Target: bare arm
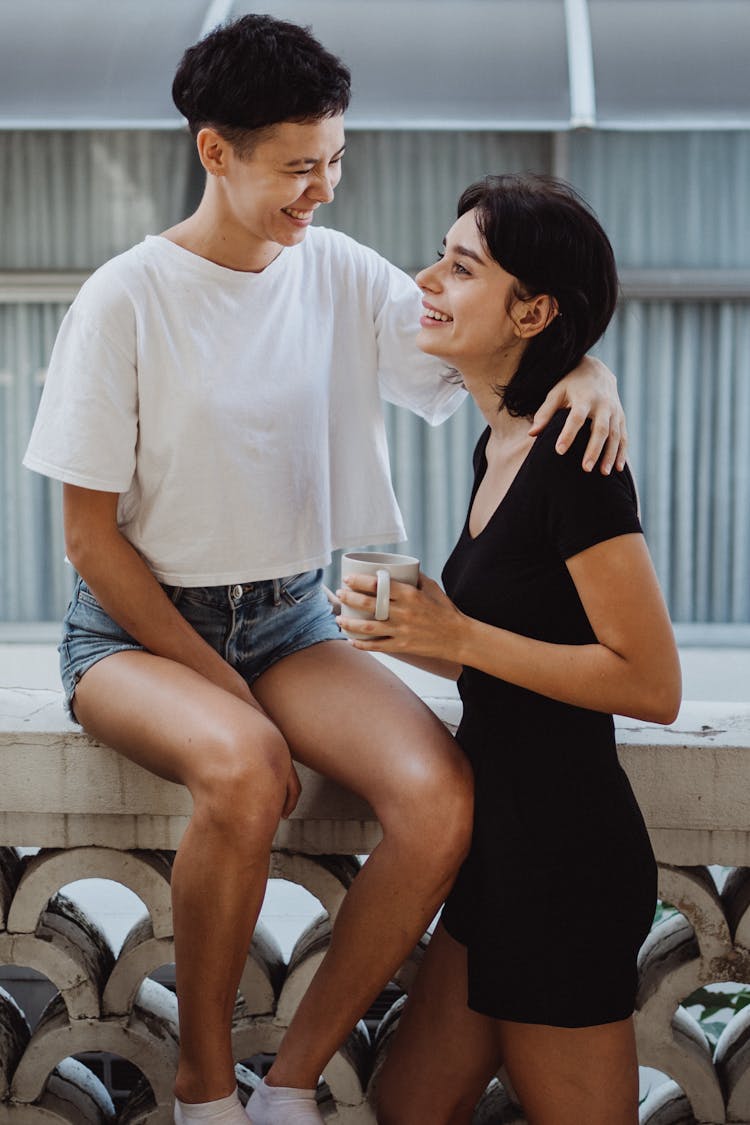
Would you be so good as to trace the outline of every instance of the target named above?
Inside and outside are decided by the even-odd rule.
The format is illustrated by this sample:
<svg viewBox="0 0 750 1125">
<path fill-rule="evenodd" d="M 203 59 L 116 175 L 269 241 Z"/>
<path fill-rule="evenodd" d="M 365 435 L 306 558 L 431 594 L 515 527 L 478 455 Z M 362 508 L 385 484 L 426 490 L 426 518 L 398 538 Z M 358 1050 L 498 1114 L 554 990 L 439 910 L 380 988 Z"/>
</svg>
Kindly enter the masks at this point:
<svg viewBox="0 0 750 1125">
<path fill-rule="evenodd" d="M 463 666 L 457 662 L 430 657 L 415 656 L 397 652 L 390 653 L 390 654 L 405 663 L 437 676 L 454 681 L 458 680 L 463 670 Z"/>
<path fill-rule="evenodd" d="M 391 618 L 384 623 L 342 617 L 342 623 L 357 647 L 399 655 L 399 651 L 456 661 L 559 701 L 593 710 L 616 713 L 659 723 L 672 722 L 679 708 L 681 685 L 679 661 L 671 627 L 644 539 L 641 534 L 627 534 L 598 544 L 569 559 L 567 565 L 597 640 L 587 645 L 554 644 L 525 637 L 467 617 L 453 605 L 437 584 L 425 578 L 419 589 L 393 584 Z M 365 590 L 367 580 L 358 576 L 342 596 L 342 602 L 359 606 L 368 602 L 352 590 Z"/>
<path fill-rule="evenodd" d="M 409 655 L 402 653 L 393 653 L 392 655 L 403 662 L 435 675 L 455 681 L 461 676 L 462 666 L 454 662 L 432 658 Z M 340 595 L 344 592 L 339 590 L 335 593 L 327 587 L 322 586 L 330 603 L 332 612 L 338 617 L 342 612 L 343 608 Z"/>
<path fill-rule="evenodd" d="M 569 416 L 556 444 L 556 451 L 561 454 L 567 451 L 587 418 L 592 418 L 591 435 L 584 455 L 583 466 L 586 471 L 592 471 L 601 453 L 600 471 L 607 476 L 615 466 L 619 471 L 624 468 L 627 451 L 627 435 L 625 415 L 619 399 L 615 377 L 606 365 L 594 357 L 586 356 L 576 368 L 553 387 L 542 405 L 536 413 L 529 433 L 536 436 L 543 430 L 557 410 L 570 407 Z"/>
<path fill-rule="evenodd" d="M 149 651 L 190 667 L 212 682 L 254 706 L 259 707 L 245 681 L 192 627 L 178 611 L 142 559 L 118 529 L 116 519 L 118 495 L 65 484 L 63 494 L 65 539 L 68 557 L 107 613 Z"/>
</svg>

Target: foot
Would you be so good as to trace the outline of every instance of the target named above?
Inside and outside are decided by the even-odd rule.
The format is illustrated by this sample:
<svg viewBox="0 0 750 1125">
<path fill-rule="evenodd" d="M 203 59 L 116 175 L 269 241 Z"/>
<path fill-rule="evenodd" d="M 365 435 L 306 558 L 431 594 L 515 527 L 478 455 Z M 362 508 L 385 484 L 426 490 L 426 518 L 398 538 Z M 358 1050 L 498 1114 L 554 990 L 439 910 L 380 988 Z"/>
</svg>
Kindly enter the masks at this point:
<svg viewBox="0 0 750 1125">
<path fill-rule="evenodd" d="M 199 1123 L 203 1125 L 248 1125 L 248 1120 L 236 1090 L 230 1096 L 214 1101 L 202 1103 L 185 1103 L 175 1100 L 174 1115 L 175 1125 L 191 1125 Z"/>
<path fill-rule="evenodd" d="M 264 1079 L 256 1088 L 248 1102 L 247 1112 L 251 1125 L 323 1125 L 323 1119 L 318 1110 L 315 1097 L 317 1091 L 282 1087 L 269 1086 Z"/>
</svg>

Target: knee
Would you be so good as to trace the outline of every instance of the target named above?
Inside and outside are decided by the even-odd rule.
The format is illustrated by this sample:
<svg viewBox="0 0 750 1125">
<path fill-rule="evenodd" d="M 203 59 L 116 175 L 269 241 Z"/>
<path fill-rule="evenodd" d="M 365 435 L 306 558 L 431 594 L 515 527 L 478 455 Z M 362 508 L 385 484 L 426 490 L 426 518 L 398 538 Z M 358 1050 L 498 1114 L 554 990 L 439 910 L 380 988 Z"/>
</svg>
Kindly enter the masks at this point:
<svg viewBox="0 0 750 1125">
<path fill-rule="evenodd" d="M 386 832 L 390 829 L 406 839 L 407 846 L 413 851 L 418 850 L 428 864 L 451 878 L 468 853 L 471 841 L 473 814 L 473 775 L 467 759 L 457 750 L 449 759 L 440 761 L 423 761 L 409 769 L 409 776 L 402 781 L 399 795 L 393 805 L 395 814 L 384 825 Z"/>
<path fill-rule="evenodd" d="M 281 734 L 270 722 L 259 732 L 255 730 L 247 732 L 239 728 L 217 729 L 210 745 L 206 746 L 199 773 L 191 788 L 195 806 L 195 814 L 210 823 L 214 830 L 242 838 L 245 843 L 256 833 L 264 838 L 275 831 L 283 804 L 290 767 L 290 750 Z"/>
</svg>

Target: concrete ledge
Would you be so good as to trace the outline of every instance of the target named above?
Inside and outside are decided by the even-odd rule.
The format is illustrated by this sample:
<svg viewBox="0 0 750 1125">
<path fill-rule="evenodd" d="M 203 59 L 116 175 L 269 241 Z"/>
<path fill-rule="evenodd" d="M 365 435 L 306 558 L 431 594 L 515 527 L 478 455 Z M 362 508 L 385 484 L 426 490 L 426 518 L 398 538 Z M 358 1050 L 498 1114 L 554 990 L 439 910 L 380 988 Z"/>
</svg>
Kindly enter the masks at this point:
<svg viewBox="0 0 750 1125">
<path fill-rule="evenodd" d="M 106 1050 L 130 1060 L 150 1083 L 120 1115 L 120 1121 L 167 1125 L 172 1121 L 171 1084 L 176 1058 L 175 998 L 146 975 L 172 959 L 169 851 L 177 847 L 192 809 L 186 789 L 158 779 L 88 737 L 65 717 L 59 691 L 0 688 L 0 964 L 42 973 L 58 992 L 32 1033 L 10 996 L 0 990 L 0 1123 L 46 1121 L 98 1125 L 113 1118 L 105 1089 L 66 1055 Z M 617 722 L 619 756 L 641 804 L 660 864 L 660 897 L 678 911 L 653 929 L 641 952 L 635 1025 L 640 1062 L 672 1078 L 641 1110 L 642 1125 L 703 1121 L 750 1122 L 750 1008 L 738 1013 L 723 1034 L 714 1059 L 703 1034 L 681 1004 L 699 988 L 712 983 L 750 981 L 750 704 L 687 703 L 670 729 L 622 719 Z M 289 966 L 259 927 L 243 972 L 233 1029 L 235 1058 L 275 1049 L 328 945 L 332 923 L 359 866 L 352 856 L 372 850 L 381 833 L 371 809 L 353 794 L 302 768 L 303 794 L 294 815 L 279 828 L 269 874 L 304 887 L 325 912 L 300 936 Z M 400 1003 L 383 1020 L 374 1046 L 355 1031 L 324 1071 L 337 1121 L 345 1125 L 374 1125 L 373 1103 L 378 1071 Z M 117 958 L 97 933 L 94 923 L 59 891 L 75 880 L 104 877 L 129 888 L 147 906 L 147 916 L 134 925 Z M 524 1119 L 497 1084 L 481 1100 L 473 1122 Z M 423 695 L 436 714 L 452 730 L 460 718 L 460 701 Z M 735 867 L 720 893 L 704 863 Z M 395 976 L 407 990 L 421 946 Z M 21 859 L 14 848 L 25 845 L 50 849 Z"/>
<path fill-rule="evenodd" d="M 46 690 L 0 689 L 0 841 L 19 846 L 67 847 L 96 844 L 123 848 L 176 849 L 191 812 L 191 800 L 184 787 L 159 779 L 85 735 L 63 712 L 60 692 Z M 685 703 L 676 722 L 669 729 L 625 719 L 616 720 L 620 757 L 642 807 L 659 859 L 665 863 L 750 865 L 750 704 Z M 379 839 L 380 829 L 369 806 L 350 792 L 301 766 L 303 793 L 294 815 L 280 826 L 276 846 L 315 855 L 368 853 Z M 453 731 L 461 717 L 459 701 L 429 698 L 425 700 Z"/>
</svg>

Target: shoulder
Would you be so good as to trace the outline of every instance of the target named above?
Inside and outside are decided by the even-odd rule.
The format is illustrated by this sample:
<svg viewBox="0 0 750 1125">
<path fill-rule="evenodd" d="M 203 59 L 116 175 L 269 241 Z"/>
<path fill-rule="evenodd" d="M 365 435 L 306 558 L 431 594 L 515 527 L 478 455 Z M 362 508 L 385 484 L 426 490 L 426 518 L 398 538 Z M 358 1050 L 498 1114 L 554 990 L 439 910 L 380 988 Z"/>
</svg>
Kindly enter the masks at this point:
<svg viewBox="0 0 750 1125">
<path fill-rule="evenodd" d="M 86 280 L 69 309 L 58 338 L 60 347 L 66 354 L 69 348 L 89 348 L 98 346 L 98 341 L 112 346 L 130 361 L 134 355 L 137 311 L 147 281 L 141 244 L 106 262 Z"/>
<path fill-rule="evenodd" d="M 577 491 L 583 494 L 595 491 L 605 494 L 621 493 L 637 504 L 636 490 L 630 468 L 626 465 L 622 471 L 614 471 L 606 476 L 600 470 L 601 455 L 591 472 L 583 469 L 583 459 L 591 434 L 591 419 L 586 419 L 565 454 L 558 454 L 556 444 L 568 416 L 569 410 L 561 410 L 556 413 L 536 440 L 534 458 L 538 471 L 547 477 L 550 489 L 554 493 Z"/>
<path fill-rule="evenodd" d="M 320 262 L 327 261 L 333 268 L 346 270 L 356 275 L 372 279 L 381 277 L 387 280 L 393 277 L 409 277 L 372 248 L 366 246 L 343 232 L 325 227 L 311 227 L 303 244 L 308 258 Z"/>
<path fill-rule="evenodd" d="M 558 454 L 554 446 L 567 418 L 567 410 L 555 415 L 536 442 L 532 473 L 537 493 L 542 502 L 549 533 L 562 558 L 566 559 L 599 542 L 628 533 L 641 532 L 636 489 L 629 467 L 605 475 L 600 470 L 599 463 L 590 471 L 584 471 L 582 462 L 591 431 L 590 421 L 586 421 L 565 454 Z"/>
<path fill-rule="evenodd" d="M 144 283 L 146 275 L 144 244 L 139 244 L 103 264 L 86 280 L 76 298 L 75 303 L 79 314 L 94 318 L 105 317 L 110 313 L 119 313 L 131 307 Z"/>
<path fill-rule="evenodd" d="M 558 453 L 556 448 L 557 442 L 568 418 L 569 410 L 558 410 L 536 439 L 534 451 L 534 459 L 540 467 L 544 466 L 552 469 L 556 475 L 587 478 L 594 475 L 601 476 L 599 469 L 599 461 L 591 473 L 583 470 L 583 459 L 591 434 L 591 419 L 584 421 L 565 454 Z"/>
<path fill-rule="evenodd" d="M 556 412 L 536 439 L 535 445 L 536 457 L 551 461 L 555 458 L 561 460 L 560 456 L 556 451 L 556 444 L 567 420 L 569 412 L 566 408 Z M 589 439 L 591 430 L 590 420 L 588 418 L 583 424 L 572 444 L 566 457 L 576 451 L 580 451 L 580 462 Z"/>
<path fill-rule="evenodd" d="M 308 231 L 303 246 L 315 254 L 325 253 L 343 258 L 366 259 L 372 256 L 378 257 L 377 252 L 359 242 L 345 233 L 341 231 L 321 226 L 311 226 Z"/>
</svg>

